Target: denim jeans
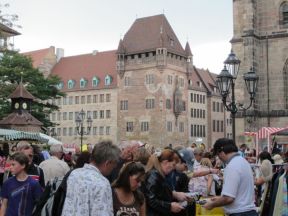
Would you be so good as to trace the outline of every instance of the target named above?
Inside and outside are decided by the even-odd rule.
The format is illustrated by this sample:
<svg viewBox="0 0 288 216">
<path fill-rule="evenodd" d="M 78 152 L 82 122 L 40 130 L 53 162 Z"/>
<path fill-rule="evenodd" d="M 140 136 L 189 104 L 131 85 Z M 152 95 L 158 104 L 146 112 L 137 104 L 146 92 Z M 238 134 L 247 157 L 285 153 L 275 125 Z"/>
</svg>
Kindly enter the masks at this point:
<svg viewBox="0 0 288 216">
<path fill-rule="evenodd" d="M 252 210 L 250 211 L 238 213 L 234 213 L 229 215 L 230 216 L 258 216 L 258 212 L 257 214 L 256 210 Z"/>
</svg>

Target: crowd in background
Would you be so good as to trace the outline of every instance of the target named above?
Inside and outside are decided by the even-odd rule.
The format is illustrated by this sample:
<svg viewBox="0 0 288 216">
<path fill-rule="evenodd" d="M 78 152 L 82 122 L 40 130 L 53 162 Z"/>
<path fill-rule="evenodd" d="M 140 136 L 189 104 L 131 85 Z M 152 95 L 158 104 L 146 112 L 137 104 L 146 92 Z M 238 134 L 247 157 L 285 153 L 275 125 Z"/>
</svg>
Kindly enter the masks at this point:
<svg viewBox="0 0 288 216">
<path fill-rule="evenodd" d="M 247 145 L 243 144 L 238 149 L 233 140 L 223 138 L 216 141 L 212 150 L 205 149 L 205 145 L 199 145 L 193 144 L 188 147 L 169 144 L 165 149 L 156 149 L 151 145 L 135 141 L 123 141 L 117 146 L 108 141 L 98 143 L 88 151 L 76 153 L 65 152 L 62 145 L 52 145 L 48 151 L 37 146 L 32 146 L 26 141 L 21 141 L 10 149 L 10 156 L 4 155 L 0 150 L 1 202 L 0 215 L 32 215 L 33 209 L 42 195 L 46 185 L 54 179 L 68 175 L 66 196 L 62 212 L 62 216 L 79 215 L 120 215 L 150 216 L 165 215 L 196 215 L 196 205 L 201 204 L 203 208 L 209 210 L 222 206 L 227 215 L 270 215 L 276 215 L 288 215 L 287 187 L 287 179 L 288 166 L 284 164 L 288 156 L 281 152 L 272 156 L 269 152 L 263 151 L 256 157 L 256 150 L 248 150 Z M 271 200 L 276 192 L 275 201 L 271 211 Z M 278 182 L 278 187 L 273 189 L 275 180 Z"/>
</svg>

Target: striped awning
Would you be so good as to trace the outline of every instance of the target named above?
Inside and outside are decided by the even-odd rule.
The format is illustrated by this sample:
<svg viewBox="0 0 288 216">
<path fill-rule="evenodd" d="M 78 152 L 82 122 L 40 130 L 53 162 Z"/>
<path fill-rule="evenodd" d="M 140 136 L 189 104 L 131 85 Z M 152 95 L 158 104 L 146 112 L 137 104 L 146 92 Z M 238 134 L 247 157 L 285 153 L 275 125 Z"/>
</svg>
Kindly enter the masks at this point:
<svg viewBox="0 0 288 216">
<path fill-rule="evenodd" d="M 47 143 L 48 141 L 48 139 L 41 136 L 39 133 L 29 132 L 20 131 L 7 129 L 0 129 L 0 136 L 1 140 L 9 141 L 18 140 L 35 140 L 43 143 Z"/>
<path fill-rule="evenodd" d="M 258 132 L 258 139 L 263 139 L 267 138 L 272 134 L 274 134 L 278 132 L 279 131 L 283 130 L 285 128 L 271 127 L 262 127 Z"/>
<path fill-rule="evenodd" d="M 259 133 L 255 132 L 244 132 L 244 135 L 247 136 L 255 136 Z"/>
</svg>

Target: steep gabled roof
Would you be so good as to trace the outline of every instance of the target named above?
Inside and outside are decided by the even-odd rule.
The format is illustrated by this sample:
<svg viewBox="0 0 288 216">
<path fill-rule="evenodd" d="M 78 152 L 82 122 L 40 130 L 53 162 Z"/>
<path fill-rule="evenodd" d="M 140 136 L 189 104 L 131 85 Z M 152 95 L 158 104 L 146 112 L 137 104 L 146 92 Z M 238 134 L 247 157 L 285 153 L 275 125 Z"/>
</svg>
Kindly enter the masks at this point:
<svg viewBox="0 0 288 216">
<path fill-rule="evenodd" d="M 33 100 L 35 98 L 31 93 L 27 91 L 25 87 L 23 85 L 21 81 L 20 83 L 16 88 L 9 96 L 9 98 L 20 98 L 29 99 Z"/>
<path fill-rule="evenodd" d="M 31 57 L 33 65 L 34 68 L 38 68 L 40 65 L 41 64 L 42 64 L 44 59 L 48 54 L 51 51 L 55 53 L 55 49 L 52 45 L 51 47 L 43 49 L 33 51 L 22 53 L 20 54 Z"/>
<path fill-rule="evenodd" d="M 117 51 L 117 54 L 125 54 L 125 47 L 124 46 L 123 41 L 124 40 L 120 39 Z"/>
<path fill-rule="evenodd" d="M 217 75 L 210 72 L 208 71 L 210 70 L 201 69 L 197 69 L 197 72 L 203 81 L 207 89 L 210 93 L 215 95 L 216 94 L 218 95 L 219 93 L 215 93 L 214 88 L 216 87 L 216 83 L 214 78 L 213 77 L 217 76 Z"/>
<path fill-rule="evenodd" d="M 185 53 L 187 57 L 189 56 L 193 56 L 191 50 L 189 43 L 187 41 L 185 48 Z"/>
<path fill-rule="evenodd" d="M 33 126 L 41 126 L 44 124 L 41 122 L 33 116 L 28 112 L 24 111 L 24 112 L 20 114 L 17 112 L 10 113 L 9 115 L 0 121 L 0 125 L 4 126 L 21 125 L 26 127 L 30 125 Z M 28 128 L 27 129 L 28 131 Z"/>
<path fill-rule="evenodd" d="M 86 90 L 106 88 L 113 88 L 117 86 L 117 82 L 116 59 L 117 59 L 116 50 L 111 51 L 99 52 L 95 55 L 91 54 L 87 54 L 81 55 L 76 56 L 64 57 L 56 64 L 52 70 L 52 75 L 56 75 L 60 77 L 64 84 L 63 91 L 69 91 Z M 112 82 L 110 86 L 105 86 L 104 80 L 106 75 L 112 76 Z M 101 81 L 97 87 L 92 87 L 92 79 L 96 76 Z M 81 78 L 88 80 L 87 87 L 82 89 L 79 84 Z M 76 86 L 72 89 L 68 89 L 67 84 L 70 79 L 76 81 Z"/>
<path fill-rule="evenodd" d="M 163 48 L 161 47 L 167 48 L 168 52 L 174 53 L 185 57 L 185 51 L 179 41 L 177 37 L 164 14 L 158 15 L 136 19 L 124 37 L 123 42 L 126 52 L 126 54 L 142 53 L 143 52 L 155 51 L 156 48 Z"/>
</svg>

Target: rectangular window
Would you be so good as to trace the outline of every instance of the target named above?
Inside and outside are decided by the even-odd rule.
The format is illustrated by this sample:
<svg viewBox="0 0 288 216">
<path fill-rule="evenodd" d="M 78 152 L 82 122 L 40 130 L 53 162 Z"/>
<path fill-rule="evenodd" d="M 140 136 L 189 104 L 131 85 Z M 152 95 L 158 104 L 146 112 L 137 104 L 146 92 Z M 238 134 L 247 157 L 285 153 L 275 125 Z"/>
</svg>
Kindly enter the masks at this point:
<svg viewBox="0 0 288 216">
<path fill-rule="evenodd" d="M 57 120 L 60 121 L 61 121 L 61 112 L 58 112 L 57 115 Z"/>
<path fill-rule="evenodd" d="M 217 120 L 217 132 L 220 132 L 220 122 L 221 121 Z"/>
<path fill-rule="evenodd" d="M 93 127 L 93 135 L 97 135 L 97 127 Z"/>
<path fill-rule="evenodd" d="M 216 105 L 217 109 L 217 112 L 220 112 L 220 106 L 219 102 L 216 103 L 217 107 Z"/>
<path fill-rule="evenodd" d="M 202 100 L 203 98 L 203 104 L 205 104 L 205 96 L 204 94 Z"/>
<path fill-rule="evenodd" d="M 197 109 L 194 109 L 194 118 L 198 117 L 197 116 Z"/>
<path fill-rule="evenodd" d="M 73 127 L 69 127 L 69 136 L 72 136 L 73 134 Z"/>
<path fill-rule="evenodd" d="M 67 136 L 67 128 L 63 128 L 63 136 Z"/>
<path fill-rule="evenodd" d="M 56 119 L 56 113 L 52 113 L 52 121 L 55 121 Z"/>
<path fill-rule="evenodd" d="M 106 110 L 106 118 L 111 118 L 111 111 L 110 110 Z"/>
<path fill-rule="evenodd" d="M 144 132 L 149 131 L 149 122 L 141 122 L 141 131 Z"/>
<path fill-rule="evenodd" d="M 199 117 L 202 118 L 202 109 L 199 110 L 200 113 L 198 114 L 200 114 Z"/>
<path fill-rule="evenodd" d="M 81 104 L 85 104 L 85 96 L 81 96 Z"/>
<path fill-rule="evenodd" d="M 67 105 L 67 97 L 63 97 L 63 105 Z"/>
<path fill-rule="evenodd" d="M 225 122 L 221 121 L 221 132 L 224 132 L 224 123 Z"/>
<path fill-rule="evenodd" d="M 216 132 L 216 122 L 217 121 L 213 120 L 213 132 Z"/>
<path fill-rule="evenodd" d="M 100 103 L 103 103 L 104 101 L 104 94 L 100 94 Z"/>
<path fill-rule="evenodd" d="M 197 109 L 197 118 L 199 118 L 199 109 Z"/>
<path fill-rule="evenodd" d="M 200 125 L 199 128 L 199 136 L 202 137 L 202 125 Z"/>
<path fill-rule="evenodd" d="M 67 112 L 63 112 L 63 120 L 67 120 Z"/>
<path fill-rule="evenodd" d="M 214 113 L 216 110 L 216 104 L 213 100 L 213 109 L 212 109 Z"/>
<path fill-rule="evenodd" d="M 167 77 L 167 81 L 169 85 L 172 85 L 173 83 L 173 76 L 169 75 Z"/>
<path fill-rule="evenodd" d="M 75 112 L 74 115 L 74 119 L 77 119 L 79 112 Z"/>
<path fill-rule="evenodd" d="M 197 100 L 197 96 L 198 95 L 194 94 L 194 101 L 196 104 Z"/>
<path fill-rule="evenodd" d="M 190 136 L 193 137 L 193 125 L 191 123 L 190 128 Z"/>
<path fill-rule="evenodd" d="M 69 112 L 69 120 L 73 120 L 73 112 Z"/>
<path fill-rule="evenodd" d="M 197 103 L 199 103 L 199 94 L 197 94 Z"/>
<path fill-rule="evenodd" d="M 126 125 L 126 132 L 133 132 L 133 122 L 127 122 Z"/>
<path fill-rule="evenodd" d="M 74 135 L 78 135 L 78 131 L 76 126 L 74 129 Z"/>
<path fill-rule="evenodd" d="M 100 126 L 99 131 L 99 135 L 104 135 L 104 127 L 102 126 Z"/>
<path fill-rule="evenodd" d="M 206 137 L 206 128 L 204 124 L 203 127 L 203 137 Z"/>
<path fill-rule="evenodd" d="M 79 104 L 79 96 L 75 96 L 75 104 Z"/>
<path fill-rule="evenodd" d="M 196 137 L 197 131 L 197 125 L 194 125 L 194 137 Z"/>
<path fill-rule="evenodd" d="M 130 81 L 131 83 L 130 78 L 131 77 L 126 76 L 125 75 L 124 82 L 124 86 L 130 86 Z"/>
<path fill-rule="evenodd" d="M 62 102 L 61 98 L 58 98 L 57 101 L 58 106 L 62 104 Z"/>
<path fill-rule="evenodd" d="M 200 103 L 202 103 L 202 95 L 200 95 Z"/>
<path fill-rule="evenodd" d="M 97 119 L 97 113 L 98 115 L 97 111 L 93 111 L 93 119 Z"/>
<path fill-rule="evenodd" d="M 154 74 L 146 74 L 146 81 L 145 79 L 146 84 L 154 84 Z"/>
<path fill-rule="evenodd" d="M 207 118 L 205 116 L 205 112 L 207 111 L 203 110 L 203 118 Z"/>
<path fill-rule="evenodd" d="M 100 119 L 104 119 L 104 110 L 100 110 Z"/>
<path fill-rule="evenodd" d="M 106 94 L 106 102 L 111 102 L 111 94 Z"/>
<path fill-rule="evenodd" d="M 170 99 L 166 99 L 166 109 L 171 109 L 171 100 Z"/>
<path fill-rule="evenodd" d="M 69 96 L 68 103 L 69 101 L 69 105 L 72 105 L 73 103 L 73 96 Z"/>
<path fill-rule="evenodd" d="M 93 117 L 91 115 L 91 111 L 87 111 L 87 115 L 86 118 L 91 117 L 89 118 Z"/>
<path fill-rule="evenodd" d="M 57 128 L 57 136 L 61 136 L 61 128 Z"/>
<path fill-rule="evenodd" d="M 197 129 L 196 136 L 199 137 L 199 125 L 197 125 Z"/>
<path fill-rule="evenodd" d="M 110 135 L 110 126 L 106 126 L 106 135 Z"/>
<path fill-rule="evenodd" d="M 179 125 L 179 130 L 180 132 L 184 132 L 184 122 L 180 122 Z"/>
<path fill-rule="evenodd" d="M 121 100 L 120 103 L 120 110 L 128 110 L 128 100 Z"/>
<path fill-rule="evenodd" d="M 98 103 L 98 95 L 93 95 L 93 103 Z"/>
<path fill-rule="evenodd" d="M 221 102 L 220 109 L 221 107 L 221 112 L 223 112 L 223 104 Z"/>
<path fill-rule="evenodd" d="M 182 101 L 182 111 L 186 111 L 186 105 L 185 101 Z"/>
<path fill-rule="evenodd" d="M 190 102 L 193 102 L 193 93 L 190 93 Z"/>
<path fill-rule="evenodd" d="M 155 108 L 155 99 L 146 99 L 146 109 L 151 109 Z"/>
<path fill-rule="evenodd" d="M 191 118 L 193 118 L 193 109 L 192 107 L 190 113 L 191 111 Z"/>
<path fill-rule="evenodd" d="M 91 95 L 88 95 L 87 98 L 87 104 L 90 104 L 91 102 Z"/>
<path fill-rule="evenodd" d="M 172 122 L 171 121 L 167 121 L 167 130 L 168 132 L 172 132 L 173 128 L 172 127 Z"/>
</svg>

